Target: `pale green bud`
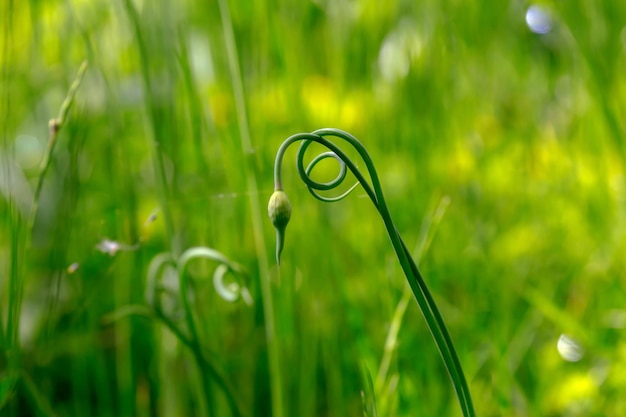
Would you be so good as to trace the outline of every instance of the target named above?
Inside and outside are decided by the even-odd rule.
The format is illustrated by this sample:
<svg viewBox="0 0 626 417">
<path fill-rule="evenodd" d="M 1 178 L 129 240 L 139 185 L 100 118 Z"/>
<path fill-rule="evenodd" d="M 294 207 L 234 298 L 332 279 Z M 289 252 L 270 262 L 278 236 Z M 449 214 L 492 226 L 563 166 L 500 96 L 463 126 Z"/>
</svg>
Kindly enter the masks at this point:
<svg viewBox="0 0 626 417">
<path fill-rule="evenodd" d="M 278 229 L 286 227 L 290 219 L 291 213 L 291 205 L 285 192 L 281 190 L 277 190 L 271 195 L 268 205 L 268 214 L 274 226 Z"/>
<path fill-rule="evenodd" d="M 276 259 L 278 264 L 280 265 L 280 255 L 284 246 L 285 232 L 286 227 L 290 219 L 291 213 L 291 205 L 285 192 L 281 190 L 276 190 L 270 198 L 268 205 L 268 214 L 276 230 Z"/>
</svg>

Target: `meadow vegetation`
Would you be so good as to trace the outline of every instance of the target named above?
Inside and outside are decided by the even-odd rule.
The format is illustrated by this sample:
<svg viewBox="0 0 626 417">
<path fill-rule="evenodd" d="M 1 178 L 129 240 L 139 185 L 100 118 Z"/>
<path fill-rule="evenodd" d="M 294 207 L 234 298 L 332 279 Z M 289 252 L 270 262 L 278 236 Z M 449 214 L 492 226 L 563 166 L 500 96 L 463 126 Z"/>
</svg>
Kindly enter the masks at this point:
<svg viewBox="0 0 626 417">
<path fill-rule="evenodd" d="M 394 223 L 419 267 L 447 324 L 479 416 L 626 416 L 626 141 L 626 3 L 618 1 L 522 2 L 324 0 L 292 1 L 7 0 L 0 2 L 0 412 L 1 416 L 349 416 L 461 416 L 450 380 L 393 251 L 383 223 L 362 187 L 332 205 L 312 198 L 297 173 L 294 149 L 286 153 L 282 184 L 293 206 L 279 268 L 276 264 L 274 227 L 267 216 L 267 202 L 274 190 L 274 158 L 281 143 L 292 134 L 333 126 L 352 133 L 364 144 L 375 163 Z M 315 179 L 326 182 L 337 176 L 337 162 L 330 157 L 316 165 Z M 363 170 L 364 163 L 353 150 L 345 149 Z M 307 158 L 326 150 L 313 143 Z"/>
</svg>

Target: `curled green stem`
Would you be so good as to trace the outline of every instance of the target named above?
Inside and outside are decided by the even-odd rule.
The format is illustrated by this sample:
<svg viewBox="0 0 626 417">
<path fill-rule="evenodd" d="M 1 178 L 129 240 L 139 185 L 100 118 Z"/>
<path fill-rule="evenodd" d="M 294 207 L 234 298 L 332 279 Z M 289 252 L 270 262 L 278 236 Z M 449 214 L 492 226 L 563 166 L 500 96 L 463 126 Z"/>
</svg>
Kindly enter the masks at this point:
<svg viewBox="0 0 626 417">
<path fill-rule="evenodd" d="M 188 275 L 186 271 L 188 263 L 196 259 L 204 259 L 218 263 L 213 280 L 218 294 L 227 301 L 234 301 L 242 297 L 247 303 L 250 296 L 243 282 L 247 274 L 242 266 L 234 262 L 217 250 L 207 247 L 192 247 L 183 252 L 177 259 L 169 253 L 163 253 L 155 257 L 150 264 L 148 272 L 146 299 L 149 306 L 135 305 L 124 307 L 107 316 L 106 321 L 110 322 L 129 315 L 137 315 L 149 318 L 156 318 L 164 324 L 183 344 L 189 348 L 194 357 L 199 368 L 204 398 L 208 407 L 212 394 L 210 388 L 211 379 L 215 381 L 225 395 L 234 417 L 242 417 L 241 407 L 236 399 L 234 389 L 220 372 L 203 349 L 189 295 L 190 284 Z M 179 284 L 179 295 L 183 310 L 186 327 L 186 332 L 176 324 L 174 320 L 167 316 L 162 306 L 160 293 L 164 291 L 169 292 L 163 284 L 162 279 L 167 267 L 176 268 Z M 223 277 L 228 273 L 233 274 L 238 282 L 233 286 L 224 286 Z"/>
<path fill-rule="evenodd" d="M 475 415 L 470 392 L 459 360 L 446 326 L 435 302 L 423 278 L 393 222 L 382 192 L 380 181 L 372 160 L 364 146 L 352 135 L 342 130 L 331 128 L 323 128 L 310 133 L 300 133 L 291 136 L 284 141 L 277 152 L 274 169 L 275 192 L 270 201 L 270 207 L 277 191 L 283 193 L 282 164 L 286 151 L 294 142 L 302 141 L 296 158 L 298 173 L 310 192 L 315 198 L 327 202 L 334 202 L 346 197 L 357 185 L 361 185 L 378 211 L 382 218 L 399 262 L 408 281 L 414 296 L 420 308 L 450 377 L 464 417 L 474 417 Z M 311 179 L 310 174 L 317 163 L 326 158 L 334 158 L 340 163 L 340 172 L 334 180 L 322 183 Z M 340 147 L 328 139 L 328 137 L 338 138 L 346 142 L 356 150 L 366 167 L 369 181 L 356 165 Z M 318 192 L 333 189 L 341 184 L 346 176 L 346 170 L 350 170 L 358 182 L 341 195 L 334 197 L 326 197 Z M 313 159 L 306 168 L 304 165 L 304 156 L 307 149 L 315 141 L 330 150 Z M 282 226 L 280 236 L 269 206 L 268 211 L 277 230 L 277 258 L 277 262 L 282 250 L 286 222 Z"/>
</svg>

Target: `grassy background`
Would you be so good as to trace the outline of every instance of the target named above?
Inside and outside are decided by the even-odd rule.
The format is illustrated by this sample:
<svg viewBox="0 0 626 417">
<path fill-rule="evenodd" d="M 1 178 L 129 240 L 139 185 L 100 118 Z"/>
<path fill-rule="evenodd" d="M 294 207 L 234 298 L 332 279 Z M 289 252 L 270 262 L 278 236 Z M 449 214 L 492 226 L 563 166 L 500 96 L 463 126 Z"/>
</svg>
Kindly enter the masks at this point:
<svg viewBox="0 0 626 417">
<path fill-rule="evenodd" d="M 191 246 L 213 247 L 247 268 L 253 304 L 225 302 L 215 293 L 210 278 L 215 263 L 200 261 L 190 264 L 194 311 L 203 350 L 230 384 L 245 416 L 360 416 L 363 362 L 373 376 L 379 416 L 460 415 L 451 386 L 416 305 L 410 304 L 402 321 L 386 378 L 377 378 L 386 338 L 405 285 L 380 219 L 360 189 L 338 204 L 323 204 L 310 197 L 297 175 L 290 151 L 284 169 L 285 187 L 294 208 L 279 274 L 274 264 L 274 232 L 264 208 L 273 190 L 273 159 L 279 144 L 289 135 L 329 126 L 350 131 L 366 145 L 376 163 L 393 217 L 408 246 L 418 248 L 425 230 L 433 238 L 419 263 L 452 334 L 480 416 L 626 416 L 625 267 L 626 198 L 624 124 L 626 112 L 626 3 L 615 1 L 541 2 L 554 21 L 546 35 L 532 34 L 525 22 L 526 2 L 397 1 L 227 1 L 6 1 L 1 2 L 0 179 L 0 299 L 2 326 L 0 358 L 0 407 L 6 415 L 110 416 L 231 415 L 222 391 L 214 382 L 203 392 L 200 371 L 186 347 L 158 322 L 135 317 L 109 322 L 102 317 L 128 304 L 145 304 L 148 264 L 161 252 L 177 255 Z M 55 117 L 82 61 L 90 64 L 52 155 L 33 226 L 27 222 L 48 134 L 48 120 Z M 578 341 L 585 355 L 576 363 L 559 356 L 557 342 L 563 333 Z M 95 247 L 106 238 L 131 246 L 110 256 Z M 319 178 L 333 178 L 335 166 L 320 163 Z M 271 290 L 274 317 L 267 318 L 268 297 L 262 283 Z M 441 202 L 450 202 L 439 222 L 434 214 Z M 268 346 L 268 324 L 276 333 Z"/>
</svg>

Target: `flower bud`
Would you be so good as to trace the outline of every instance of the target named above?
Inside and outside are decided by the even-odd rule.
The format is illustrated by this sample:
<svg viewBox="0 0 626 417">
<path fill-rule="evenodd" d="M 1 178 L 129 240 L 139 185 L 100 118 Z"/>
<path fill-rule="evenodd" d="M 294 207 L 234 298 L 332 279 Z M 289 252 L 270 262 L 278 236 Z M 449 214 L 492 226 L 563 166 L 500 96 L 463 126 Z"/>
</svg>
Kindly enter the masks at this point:
<svg viewBox="0 0 626 417">
<path fill-rule="evenodd" d="M 291 205 L 285 192 L 281 190 L 276 190 L 270 198 L 268 205 L 268 214 L 274 226 L 278 229 L 285 229 L 290 219 L 291 213 Z"/>
<path fill-rule="evenodd" d="M 284 244 L 285 234 L 285 230 L 291 215 L 291 205 L 285 192 L 281 190 L 275 190 L 275 191 L 270 198 L 268 205 L 268 214 L 276 230 L 276 260 L 278 265 L 280 265 L 280 257 Z"/>
</svg>

